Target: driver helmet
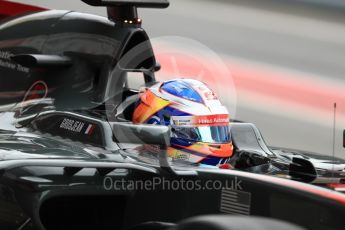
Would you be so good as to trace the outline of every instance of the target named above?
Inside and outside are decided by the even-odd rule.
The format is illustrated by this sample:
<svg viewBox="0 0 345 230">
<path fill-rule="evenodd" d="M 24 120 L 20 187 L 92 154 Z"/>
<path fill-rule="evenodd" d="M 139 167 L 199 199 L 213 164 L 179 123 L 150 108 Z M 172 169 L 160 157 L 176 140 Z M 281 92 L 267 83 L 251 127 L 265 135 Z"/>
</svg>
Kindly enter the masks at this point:
<svg viewBox="0 0 345 230">
<path fill-rule="evenodd" d="M 171 144 L 168 150 L 169 157 L 189 162 L 193 164 L 201 164 L 206 165 L 219 166 L 227 164 L 233 153 L 233 149 L 229 124 L 230 118 L 227 109 L 223 106 L 214 92 L 205 84 L 197 80 L 189 79 L 175 79 L 156 84 L 151 87 L 144 89 L 135 107 L 132 119 L 133 123 L 139 124 L 140 123 L 171 126 Z"/>
</svg>

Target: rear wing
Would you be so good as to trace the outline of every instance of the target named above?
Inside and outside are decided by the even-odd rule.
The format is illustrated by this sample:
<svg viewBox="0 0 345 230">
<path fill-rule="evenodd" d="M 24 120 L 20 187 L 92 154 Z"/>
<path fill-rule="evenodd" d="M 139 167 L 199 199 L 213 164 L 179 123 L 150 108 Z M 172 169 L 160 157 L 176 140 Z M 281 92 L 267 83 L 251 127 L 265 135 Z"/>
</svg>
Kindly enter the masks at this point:
<svg viewBox="0 0 345 230">
<path fill-rule="evenodd" d="M 166 8 L 170 5 L 168 0 L 81 0 L 85 3 L 92 6 L 102 6 L 107 7 L 108 17 L 109 19 L 118 23 L 123 24 L 141 25 L 141 20 L 138 16 L 137 8 Z"/>
</svg>

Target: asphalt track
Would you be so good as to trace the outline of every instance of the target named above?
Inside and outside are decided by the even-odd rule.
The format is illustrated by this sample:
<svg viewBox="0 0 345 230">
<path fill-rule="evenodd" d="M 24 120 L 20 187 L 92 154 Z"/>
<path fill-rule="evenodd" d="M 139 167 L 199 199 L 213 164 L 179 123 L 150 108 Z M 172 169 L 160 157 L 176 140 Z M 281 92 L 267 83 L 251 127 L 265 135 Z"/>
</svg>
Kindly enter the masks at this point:
<svg viewBox="0 0 345 230">
<path fill-rule="evenodd" d="M 214 87 L 220 97 L 228 106 L 233 118 L 255 123 L 260 129 L 269 145 L 296 148 L 331 155 L 333 139 L 333 103 L 337 102 L 335 152 L 336 156 L 345 158 L 345 151 L 342 147 L 342 130 L 345 126 L 345 62 L 345 14 L 335 9 L 325 9 L 303 6 L 261 4 L 256 1 L 241 1 L 171 0 L 171 6 L 164 10 L 141 9 L 140 14 L 144 21 L 143 26 L 154 40 L 154 48 L 163 67 L 159 75 L 161 79 L 169 77 L 197 75 L 196 78 L 204 80 Z M 55 9 L 70 9 L 79 11 L 105 15 L 104 9 L 90 7 L 77 0 L 48 1 L 44 0 L 21 0 L 20 2 L 38 5 Z M 200 55 L 193 45 L 207 49 L 206 55 Z M 214 62 L 215 54 L 222 59 Z M 226 66 L 228 70 L 215 70 Z M 164 43 L 165 38 L 168 42 Z"/>
</svg>

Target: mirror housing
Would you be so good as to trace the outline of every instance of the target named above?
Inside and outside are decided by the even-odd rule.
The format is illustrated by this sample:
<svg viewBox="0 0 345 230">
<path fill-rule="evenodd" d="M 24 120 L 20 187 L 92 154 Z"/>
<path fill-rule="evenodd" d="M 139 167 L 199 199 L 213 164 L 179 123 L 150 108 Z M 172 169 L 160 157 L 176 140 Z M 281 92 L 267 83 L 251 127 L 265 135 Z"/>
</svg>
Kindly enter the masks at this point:
<svg viewBox="0 0 345 230">
<path fill-rule="evenodd" d="M 117 123 L 113 123 L 113 133 L 117 141 L 121 143 L 142 144 L 147 144 L 158 145 L 165 149 L 170 145 L 170 128 L 167 126 L 152 125 L 142 124 L 136 124 L 120 122 L 115 122 Z"/>
<path fill-rule="evenodd" d="M 144 144 L 159 145 L 161 150 L 161 154 L 158 154 L 159 162 L 160 167 L 165 170 L 176 175 L 187 176 L 196 176 L 197 172 L 193 170 L 176 170 L 172 168 L 169 162 L 168 157 L 167 149 L 170 145 L 170 140 L 171 132 L 170 127 L 166 126 L 159 125 L 137 124 L 121 122 L 112 122 L 113 130 L 113 134 L 116 140 L 121 143 Z"/>
<path fill-rule="evenodd" d="M 121 122 L 113 123 L 113 134 L 116 140 L 121 143 L 144 144 L 159 145 L 161 150 L 161 154 L 158 154 L 160 167 L 168 169 L 170 171 L 174 172 L 169 163 L 168 158 L 167 149 L 170 145 L 170 137 L 171 131 L 169 127 L 167 126 L 154 125 L 140 124 L 127 123 Z"/>
</svg>

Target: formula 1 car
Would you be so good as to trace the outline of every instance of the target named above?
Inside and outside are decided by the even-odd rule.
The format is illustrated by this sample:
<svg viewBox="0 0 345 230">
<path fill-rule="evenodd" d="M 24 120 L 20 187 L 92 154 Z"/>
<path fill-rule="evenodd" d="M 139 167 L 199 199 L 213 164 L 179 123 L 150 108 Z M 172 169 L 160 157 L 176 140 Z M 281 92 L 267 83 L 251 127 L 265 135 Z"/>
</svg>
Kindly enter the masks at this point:
<svg viewBox="0 0 345 230">
<path fill-rule="evenodd" d="M 0 70 L 0 229 L 7 229 L 167 229 L 175 230 L 204 229 L 257 229 L 258 224 L 266 229 L 305 229 L 343 229 L 345 221 L 342 217 L 345 211 L 345 194 L 331 190 L 343 191 L 345 160 L 331 159 L 300 151 L 267 147 L 258 129 L 251 123 L 231 122 L 231 133 L 235 151 L 231 163 L 237 170 L 205 168 L 168 158 L 166 150 L 170 143 L 170 129 L 164 126 L 140 125 L 130 123 L 127 118 L 131 112 L 131 104 L 123 110 L 119 106 L 129 97 L 138 95 L 139 91 L 128 87 L 128 75 L 138 72 L 146 86 L 156 83 L 155 74 L 161 67 L 157 62 L 148 36 L 142 28 L 137 12 L 137 7 L 165 8 L 170 4 L 165 0 L 82 0 L 89 5 L 107 7 L 108 18 L 76 12 L 52 10 L 5 1 L 0 2 Z M 139 156 L 134 147 L 143 144 L 158 145 L 161 152 L 154 157 Z"/>
</svg>

